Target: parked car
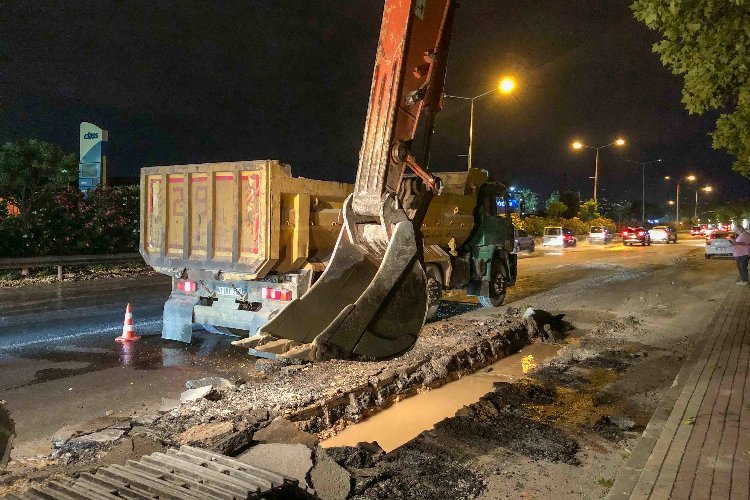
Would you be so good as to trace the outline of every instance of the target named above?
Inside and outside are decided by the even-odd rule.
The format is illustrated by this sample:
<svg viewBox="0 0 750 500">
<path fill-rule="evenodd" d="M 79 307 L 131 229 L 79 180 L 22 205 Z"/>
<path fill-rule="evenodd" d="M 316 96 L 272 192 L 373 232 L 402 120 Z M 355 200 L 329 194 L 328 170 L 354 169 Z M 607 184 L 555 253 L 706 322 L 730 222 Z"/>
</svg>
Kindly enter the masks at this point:
<svg viewBox="0 0 750 500">
<path fill-rule="evenodd" d="M 738 234 L 734 232 L 723 232 L 715 231 L 706 237 L 705 254 L 705 258 L 709 259 L 716 256 L 733 256 L 733 242 Z"/>
<path fill-rule="evenodd" d="M 515 239 L 514 244 L 514 253 L 518 253 L 522 251 L 534 252 L 535 248 L 535 242 L 533 237 L 529 236 L 525 231 L 516 229 L 514 235 Z"/>
<path fill-rule="evenodd" d="M 599 243 L 606 244 L 611 242 L 613 237 L 610 231 L 606 227 L 602 226 L 591 226 L 587 239 L 590 244 Z"/>
<path fill-rule="evenodd" d="M 703 236 L 703 231 L 701 226 L 692 226 L 691 230 L 690 231 L 691 236 Z"/>
<path fill-rule="evenodd" d="M 651 239 L 649 233 L 645 228 L 641 227 L 635 228 L 628 228 L 622 231 L 623 242 L 625 246 L 637 244 L 641 244 L 643 246 L 651 244 Z"/>
<path fill-rule="evenodd" d="M 563 247 L 576 246 L 577 242 L 577 239 L 573 230 L 569 228 L 565 228 L 561 226 L 544 227 L 543 238 L 543 246 L 558 246 Z"/>
<path fill-rule="evenodd" d="M 649 232 L 650 240 L 655 243 L 659 242 L 668 244 L 672 242 L 676 244 L 677 242 L 677 234 L 675 230 L 668 226 L 654 226 Z"/>
</svg>

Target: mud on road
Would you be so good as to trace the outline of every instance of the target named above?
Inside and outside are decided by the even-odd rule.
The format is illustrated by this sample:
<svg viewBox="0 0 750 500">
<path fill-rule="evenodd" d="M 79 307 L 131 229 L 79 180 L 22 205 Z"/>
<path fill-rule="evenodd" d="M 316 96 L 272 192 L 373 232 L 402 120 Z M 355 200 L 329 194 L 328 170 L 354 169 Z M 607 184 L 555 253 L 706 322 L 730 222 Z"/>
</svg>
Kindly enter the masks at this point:
<svg viewBox="0 0 750 500">
<path fill-rule="evenodd" d="M 553 494 L 561 498 L 602 498 L 681 364 L 723 296 L 722 284 L 731 282 L 730 262 L 706 262 L 695 252 L 664 262 L 640 262 L 635 265 L 582 263 L 580 274 L 569 268 L 561 270 L 571 279 L 541 293 L 528 295 L 512 306 L 545 308 L 564 315 L 577 328 L 557 357 L 533 371 L 522 380 L 497 384 L 492 392 L 388 454 L 374 446 L 326 450 L 353 477 L 350 496 L 362 498 L 540 498 Z M 79 449 L 62 446 L 46 463 L 11 464 L 10 470 L 0 480 L 6 487 L 15 481 L 43 481 L 51 475 L 86 470 L 100 464 L 134 458 L 157 447 L 192 444 L 235 455 L 255 446 L 258 431 L 280 415 L 294 422 L 298 430 L 314 433 L 319 440 L 419 390 L 425 390 L 476 370 L 528 343 L 528 325 L 517 315 L 499 315 L 476 309 L 468 314 L 430 323 L 412 352 L 386 362 L 331 362 L 302 365 L 261 362 L 241 380 L 231 379 L 229 386 L 212 389 L 204 398 L 113 425 L 123 431 L 115 442 Z M 472 309 L 471 305 L 453 304 L 447 315 Z"/>
</svg>

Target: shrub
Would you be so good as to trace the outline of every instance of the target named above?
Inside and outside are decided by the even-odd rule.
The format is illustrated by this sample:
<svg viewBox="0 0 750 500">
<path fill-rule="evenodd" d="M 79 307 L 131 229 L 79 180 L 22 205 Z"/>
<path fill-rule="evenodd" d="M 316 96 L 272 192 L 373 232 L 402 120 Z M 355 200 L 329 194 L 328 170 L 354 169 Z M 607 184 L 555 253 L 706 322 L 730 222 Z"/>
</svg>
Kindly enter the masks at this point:
<svg viewBox="0 0 750 500">
<path fill-rule="evenodd" d="M 46 198 L 40 207 L 23 217 L 10 217 L 0 218 L 0 257 L 12 257 L 89 254 L 124 253 L 137 251 L 139 226 L 139 188 L 135 186 L 107 187 L 94 190 L 85 198 L 78 189 L 63 189 Z"/>
</svg>

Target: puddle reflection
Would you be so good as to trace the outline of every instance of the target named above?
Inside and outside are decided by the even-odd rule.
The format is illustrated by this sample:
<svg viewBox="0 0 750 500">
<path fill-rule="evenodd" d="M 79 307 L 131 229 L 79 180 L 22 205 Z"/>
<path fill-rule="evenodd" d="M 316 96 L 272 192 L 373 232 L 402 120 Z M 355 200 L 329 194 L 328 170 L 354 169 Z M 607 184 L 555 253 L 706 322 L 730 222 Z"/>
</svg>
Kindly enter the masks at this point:
<svg viewBox="0 0 750 500">
<path fill-rule="evenodd" d="M 353 446 L 362 441 L 377 441 L 382 448 L 388 452 L 407 442 L 444 419 L 452 416 L 462 407 L 473 403 L 492 390 L 495 382 L 503 381 L 510 382 L 516 380 L 546 360 L 556 355 L 563 345 L 534 344 L 524 347 L 520 352 L 502 359 L 490 366 L 439 388 L 424 392 L 399 402 L 357 424 L 351 425 L 335 436 L 321 443 L 322 447 Z"/>
</svg>

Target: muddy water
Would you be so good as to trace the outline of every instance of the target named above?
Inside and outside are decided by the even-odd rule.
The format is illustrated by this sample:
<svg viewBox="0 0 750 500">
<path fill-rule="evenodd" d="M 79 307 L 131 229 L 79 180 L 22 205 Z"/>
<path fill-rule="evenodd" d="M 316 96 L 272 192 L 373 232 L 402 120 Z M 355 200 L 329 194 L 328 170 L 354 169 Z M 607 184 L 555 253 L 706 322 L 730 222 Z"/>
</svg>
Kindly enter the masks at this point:
<svg viewBox="0 0 750 500">
<path fill-rule="evenodd" d="M 527 346 L 518 353 L 502 359 L 487 368 L 436 389 L 424 392 L 399 402 L 359 423 L 350 426 L 337 435 L 321 443 L 322 447 L 351 446 L 364 441 L 368 442 L 377 441 L 384 450 L 390 451 L 407 442 L 444 419 L 452 416 L 462 407 L 473 403 L 492 390 L 494 382 L 503 381 L 514 381 L 546 359 L 554 356 L 564 346 L 544 344 L 533 344 Z"/>
</svg>

